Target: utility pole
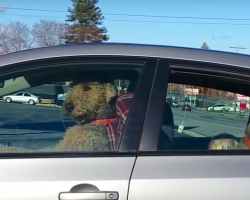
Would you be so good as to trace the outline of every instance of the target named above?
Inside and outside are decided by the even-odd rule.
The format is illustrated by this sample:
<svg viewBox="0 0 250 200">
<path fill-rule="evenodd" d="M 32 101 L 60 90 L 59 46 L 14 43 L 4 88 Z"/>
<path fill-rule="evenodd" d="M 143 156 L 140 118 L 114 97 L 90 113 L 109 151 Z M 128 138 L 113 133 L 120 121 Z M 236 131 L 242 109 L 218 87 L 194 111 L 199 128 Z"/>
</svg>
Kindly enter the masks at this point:
<svg viewBox="0 0 250 200">
<path fill-rule="evenodd" d="M 242 50 L 247 48 L 238 46 L 236 47 L 229 47 L 235 49 L 236 49 L 237 53 L 241 50 Z"/>
<path fill-rule="evenodd" d="M 237 46 L 238 47 L 229 47 L 232 48 L 236 49 L 237 53 L 241 50 L 243 49 L 247 49 L 245 47 L 241 47 Z M 234 104 L 234 108 L 235 114 L 237 110 L 236 109 L 238 99 L 237 98 L 237 93 L 235 99 Z"/>
</svg>

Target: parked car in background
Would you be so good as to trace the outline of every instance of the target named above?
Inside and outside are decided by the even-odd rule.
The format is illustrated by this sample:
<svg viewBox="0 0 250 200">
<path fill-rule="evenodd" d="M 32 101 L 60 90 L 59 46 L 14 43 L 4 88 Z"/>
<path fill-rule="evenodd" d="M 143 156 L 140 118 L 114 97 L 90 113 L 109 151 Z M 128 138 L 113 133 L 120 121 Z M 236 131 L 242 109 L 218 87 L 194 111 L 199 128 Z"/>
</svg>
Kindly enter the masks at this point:
<svg viewBox="0 0 250 200">
<path fill-rule="evenodd" d="M 176 101 L 175 100 L 172 104 L 172 107 L 174 107 L 178 108 L 179 107 L 179 103 Z"/>
<path fill-rule="evenodd" d="M 191 106 L 188 104 L 182 106 L 182 110 L 185 111 L 183 110 L 191 111 Z"/>
<path fill-rule="evenodd" d="M 168 97 L 167 96 L 166 101 L 172 108 L 173 104 L 172 98 Z"/>
<path fill-rule="evenodd" d="M 34 105 L 42 102 L 42 99 L 41 98 L 30 93 L 24 92 L 20 92 L 16 93 L 12 95 L 3 96 L 3 101 L 9 103 L 13 102 L 22 103 L 29 103 L 30 105 Z"/>
<path fill-rule="evenodd" d="M 231 109 L 224 104 L 216 104 L 207 108 L 209 112 L 210 111 L 228 111 Z"/>
</svg>

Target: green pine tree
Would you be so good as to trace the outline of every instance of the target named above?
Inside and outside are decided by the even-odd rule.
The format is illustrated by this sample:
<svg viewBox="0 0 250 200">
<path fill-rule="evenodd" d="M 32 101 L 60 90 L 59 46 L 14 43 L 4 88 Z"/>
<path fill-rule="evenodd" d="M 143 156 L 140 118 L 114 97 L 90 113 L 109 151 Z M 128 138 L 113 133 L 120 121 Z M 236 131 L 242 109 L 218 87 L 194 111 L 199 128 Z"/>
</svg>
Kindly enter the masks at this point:
<svg viewBox="0 0 250 200">
<path fill-rule="evenodd" d="M 69 18 L 65 21 L 69 23 L 70 23 L 68 33 L 66 37 L 66 43 L 77 43 L 96 42 L 100 42 L 109 40 L 109 36 L 107 34 L 107 30 L 103 24 L 104 17 L 102 14 L 101 9 L 97 6 L 98 0 L 72 0 L 72 8 L 69 8 L 68 11 L 70 14 L 66 17 Z"/>
<path fill-rule="evenodd" d="M 208 49 L 209 50 L 210 49 L 206 42 L 205 41 L 201 47 L 203 49 Z"/>
</svg>

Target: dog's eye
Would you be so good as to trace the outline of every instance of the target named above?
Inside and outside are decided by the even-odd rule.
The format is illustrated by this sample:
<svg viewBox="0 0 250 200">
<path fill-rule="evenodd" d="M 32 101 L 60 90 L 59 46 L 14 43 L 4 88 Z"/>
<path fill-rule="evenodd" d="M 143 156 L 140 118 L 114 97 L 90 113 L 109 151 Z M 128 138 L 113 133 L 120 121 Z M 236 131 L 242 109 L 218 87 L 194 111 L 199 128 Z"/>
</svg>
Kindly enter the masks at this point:
<svg viewBox="0 0 250 200">
<path fill-rule="evenodd" d="M 83 90 L 86 91 L 92 90 L 91 89 L 88 85 L 84 85 L 86 86 L 83 86 Z"/>
</svg>

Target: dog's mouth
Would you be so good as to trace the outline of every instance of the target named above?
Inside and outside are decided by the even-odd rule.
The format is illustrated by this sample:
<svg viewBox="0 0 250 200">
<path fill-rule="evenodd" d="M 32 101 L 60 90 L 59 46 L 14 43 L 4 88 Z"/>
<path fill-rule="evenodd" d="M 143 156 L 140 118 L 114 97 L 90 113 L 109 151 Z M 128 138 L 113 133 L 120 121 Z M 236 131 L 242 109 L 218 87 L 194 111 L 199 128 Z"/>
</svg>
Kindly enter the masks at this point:
<svg viewBox="0 0 250 200">
<path fill-rule="evenodd" d="M 72 119 L 76 121 L 82 125 L 85 124 L 89 123 L 93 120 L 94 120 L 92 115 L 86 114 L 79 116 L 75 116 L 71 115 Z"/>
</svg>

